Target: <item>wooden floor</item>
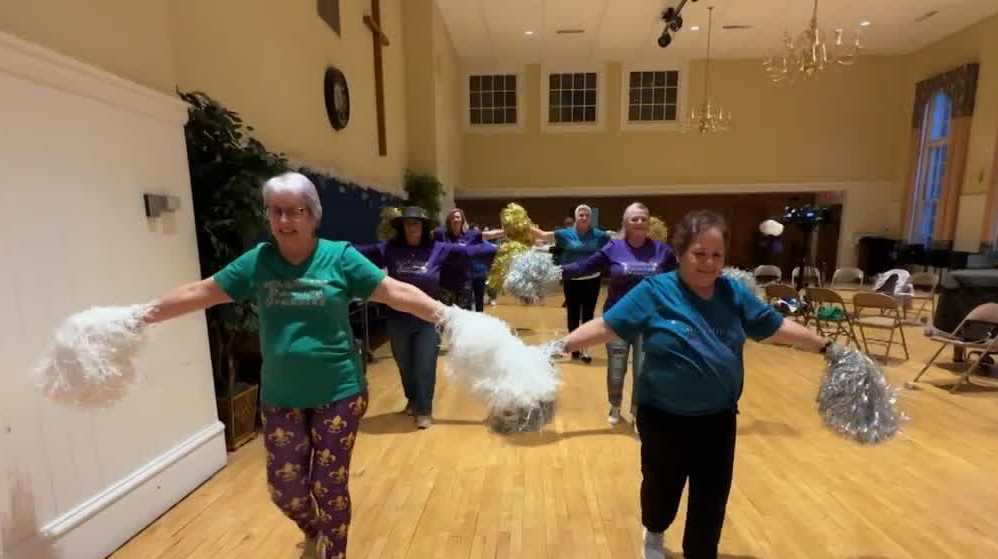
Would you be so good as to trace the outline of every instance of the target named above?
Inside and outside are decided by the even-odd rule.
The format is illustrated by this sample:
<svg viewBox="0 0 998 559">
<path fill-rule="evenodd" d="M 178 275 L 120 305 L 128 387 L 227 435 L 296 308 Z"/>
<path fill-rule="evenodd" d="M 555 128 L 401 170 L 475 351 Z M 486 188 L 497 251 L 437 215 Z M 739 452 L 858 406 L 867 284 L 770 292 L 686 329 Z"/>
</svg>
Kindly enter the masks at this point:
<svg viewBox="0 0 998 559">
<path fill-rule="evenodd" d="M 536 558 L 560 559 L 593 558 L 635 559 L 640 556 L 638 445 L 627 422 L 611 430 L 606 423 L 605 352 L 597 349 L 592 365 L 565 364 L 556 420 L 545 433 L 510 437 L 491 434 L 482 424 L 484 408 L 439 377 L 433 429 L 417 433 L 410 418 L 395 413 L 404 405 L 397 373 L 385 347 L 370 371 L 371 404 L 355 449 L 351 482 L 354 510 L 348 555 L 351 559 Z M 984 379 L 954 395 L 943 389 L 957 377 L 942 368 L 931 369 L 921 390 L 903 390 L 900 404 L 912 418 L 901 435 L 880 447 L 861 447 L 823 428 L 813 404 L 821 373 L 820 357 L 780 347 L 750 343 L 746 349 L 746 388 L 742 399 L 735 476 L 721 547 L 725 558 L 998 558 L 998 384 Z M 262 441 L 258 438 L 231 455 L 227 467 L 112 556 L 116 559 L 298 558 L 299 532 L 267 499 Z M 552 300 L 547 307 L 497 306 L 491 310 L 525 332 L 525 338 L 538 341 L 553 337 L 563 325 L 563 310 Z M 933 350 L 917 328 L 910 328 L 911 361 L 892 363 L 887 376 L 898 386 L 912 378 Z M 685 513 L 666 534 L 668 549 L 679 551 Z"/>
</svg>

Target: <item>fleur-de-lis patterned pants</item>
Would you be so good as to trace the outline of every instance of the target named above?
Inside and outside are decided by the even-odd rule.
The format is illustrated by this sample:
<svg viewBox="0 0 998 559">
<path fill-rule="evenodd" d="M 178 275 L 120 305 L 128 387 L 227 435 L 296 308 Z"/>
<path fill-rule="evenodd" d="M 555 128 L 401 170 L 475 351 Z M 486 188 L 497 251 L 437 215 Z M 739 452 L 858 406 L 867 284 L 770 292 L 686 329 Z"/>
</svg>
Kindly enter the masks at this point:
<svg viewBox="0 0 998 559">
<path fill-rule="evenodd" d="M 317 558 L 322 559 L 342 559 L 346 557 L 347 537 L 351 516 L 351 507 L 348 485 L 350 462 L 360 420 L 367 408 L 367 391 L 359 394 L 315 408 L 284 408 L 262 405 L 269 488 L 272 500 L 290 518 L 295 521 L 308 538 L 317 538 Z"/>
</svg>

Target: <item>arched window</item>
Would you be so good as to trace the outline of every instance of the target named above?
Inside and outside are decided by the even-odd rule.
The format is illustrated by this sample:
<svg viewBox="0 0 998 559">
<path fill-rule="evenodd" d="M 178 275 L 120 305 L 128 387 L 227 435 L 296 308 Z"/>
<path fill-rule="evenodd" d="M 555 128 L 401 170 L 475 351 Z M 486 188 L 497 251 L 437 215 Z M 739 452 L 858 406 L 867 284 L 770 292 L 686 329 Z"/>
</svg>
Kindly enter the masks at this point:
<svg viewBox="0 0 998 559">
<path fill-rule="evenodd" d="M 920 147 L 918 172 L 912 205 L 910 235 L 909 242 L 913 244 L 922 244 L 927 248 L 932 245 L 934 227 L 948 158 L 952 104 L 950 97 L 941 91 L 935 95 L 930 103 L 926 106 L 922 129 L 923 133 Z"/>
</svg>

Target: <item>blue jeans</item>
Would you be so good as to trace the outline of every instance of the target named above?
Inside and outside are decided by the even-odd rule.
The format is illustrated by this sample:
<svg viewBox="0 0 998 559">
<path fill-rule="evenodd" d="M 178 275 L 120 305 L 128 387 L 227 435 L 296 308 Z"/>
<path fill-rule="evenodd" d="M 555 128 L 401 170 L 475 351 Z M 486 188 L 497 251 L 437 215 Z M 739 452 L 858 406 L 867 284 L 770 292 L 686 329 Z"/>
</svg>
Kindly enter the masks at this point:
<svg viewBox="0 0 998 559">
<path fill-rule="evenodd" d="M 628 355 L 633 350 L 633 369 L 631 404 L 632 413 L 637 407 L 637 393 L 638 379 L 643 363 L 644 356 L 643 345 L 643 338 L 639 336 L 631 343 L 618 339 L 614 339 L 606 344 L 608 358 L 607 367 L 607 389 L 610 406 L 619 407 L 622 405 L 624 381 L 627 371 Z"/>
<path fill-rule="evenodd" d="M 405 395 L 415 415 L 431 415 L 436 376 L 436 370 L 440 339 L 434 325 L 407 314 L 394 313 L 387 321 L 387 329 L 393 356 L 398 366 Z"/>
</svg>

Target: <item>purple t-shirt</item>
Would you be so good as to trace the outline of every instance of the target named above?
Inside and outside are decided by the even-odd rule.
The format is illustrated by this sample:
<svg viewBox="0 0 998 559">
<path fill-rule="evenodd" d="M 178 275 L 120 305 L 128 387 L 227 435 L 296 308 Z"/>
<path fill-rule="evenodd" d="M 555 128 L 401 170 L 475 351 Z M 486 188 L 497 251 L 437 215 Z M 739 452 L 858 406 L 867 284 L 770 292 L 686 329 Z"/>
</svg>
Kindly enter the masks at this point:
<svg viewBox="0 0 998 559">
<path fill-rule="evenodd" d="M 482 279 L 487 276 L 498 249 L 494 244 L 484 241 L 481 230 L 477 228 L 470 229 L 457 236 L 453 235 L 442 227 L 437 227 L 432 234 L 434 241 L 456 244 L 462 246 L 472 245 L 476 247 L 471 257 L 471 276 L 476 279 Z"/>
<path fill-rule="evenodd" d="M 610 280 L 607 298 L 604 307 L 604 312 L 609 309 L 622 297 L 645 277 L 673 270 L 677 265 L 677 260 L 672 249 L 668 244 L 655 240 L 648 240 L 640 247 L 632 247 L 625 239 L 611 241 L 587 259 L 563 266 L 563 277 L 567 279 L 588 275 L 608 269 Z"/>
</svg>

